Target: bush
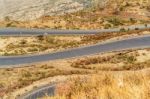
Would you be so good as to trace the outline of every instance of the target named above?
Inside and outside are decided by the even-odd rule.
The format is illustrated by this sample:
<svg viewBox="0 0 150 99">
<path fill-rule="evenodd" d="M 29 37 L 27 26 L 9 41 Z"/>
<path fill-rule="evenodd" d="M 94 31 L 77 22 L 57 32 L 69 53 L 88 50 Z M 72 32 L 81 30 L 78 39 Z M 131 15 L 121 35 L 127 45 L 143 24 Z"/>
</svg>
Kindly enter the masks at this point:
<svg viewBox="0 0 150 99">
<path fill-rule="evenodd" d="M 115 26 L 123 25 L 123 23 L 121 22 L 122 21 L 116 18 L 111 18 L 113 19 L 110 19 L 107 21 Z"/>
<path fill-rule="evenodd" d="M 111 24 L 105 24 L 104 27 L 106 29 L 111 28 Z"/>
<path fill-rule="evenodd" d="M 126 29 L 125 28 L 121 28 L 120 31 L 121 32 L 126 32 Z"/>
<path fill-rule="evenodd" d="M 37 52 L 38 50 L 38 48 L 30 48 L 29 47 L 28 52 Z"/>
<path fill-rule="evenodd" d="M 26 44 L 28 42 L 25 40 L 21 40 L 20 43 L 22 45 Z"/>
<path fill-rule="evenodd" d="M 44 35 L 38 35 L 37 38 L 39 41 L 43 41 L 44 39 Z"/>
<path fill-rule="evenodd" d="M 139 30 L 139 28 L 135 28 L 135 30 Z"/>
</svg>

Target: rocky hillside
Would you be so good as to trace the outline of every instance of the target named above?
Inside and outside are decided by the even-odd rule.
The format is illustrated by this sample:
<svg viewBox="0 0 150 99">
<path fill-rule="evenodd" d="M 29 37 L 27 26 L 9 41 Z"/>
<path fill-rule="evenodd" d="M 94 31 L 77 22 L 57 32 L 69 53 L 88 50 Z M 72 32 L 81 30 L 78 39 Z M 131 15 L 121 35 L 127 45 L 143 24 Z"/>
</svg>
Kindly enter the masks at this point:
<svg viewBox="0 0 150 99">
<path fill-rule="evenodd" d="M 62 14 L 67 13 L 78 11 L 93 5 L 96 4 L 100 4 L 100 6 L 102 6 L 109 0 L 0 0 L 0 19 L 4 19 L 9 18 L 13 20 L 20 20 L 22 21 L 33 20 L 42 16 L 53 15 L 58 15 Z M 96 3 L 99 2 L 101 3 Z"/>
</svg>

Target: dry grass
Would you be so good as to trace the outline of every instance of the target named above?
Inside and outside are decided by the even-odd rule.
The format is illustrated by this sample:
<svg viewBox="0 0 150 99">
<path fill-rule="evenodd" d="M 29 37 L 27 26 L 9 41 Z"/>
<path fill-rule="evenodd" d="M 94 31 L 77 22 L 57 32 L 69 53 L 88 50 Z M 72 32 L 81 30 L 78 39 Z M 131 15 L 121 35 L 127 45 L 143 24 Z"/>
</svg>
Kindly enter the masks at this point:
<svg viewBox="0 0 150 99">
<path fill-rule="evenodd" d="M 149 63 L 150 57 L 149 50 L 147 50 L 146 53 L 139 54 L 139 52 L 135 51 L 130 51 L 115 53 L 103 54 L 96 56 L 85 57 L 78 59 L 61 60 L 33 65 L 27 65 L 31 67 L 16 68 L 0 69 L 0 97 L 11 94 L 17 90 L 25 87 L 32 84 L 37 81 L 50 77 L 54 77 L 60 75 L 85 74 L 89 74 L 93 73 L 96 74 L 88 78 L 72 78 L 69 82 L 65 84 L 61 84 L 57 86 L 56 95 L 55 97 L 45 97 L 51 99 L 99 99 L 100 97 L 103 99 L 148 99 L 150 96 L 150 76 L 149 71 L 150 61 Z M 125 2 L 120 5 L 116 7 L 112 4 L 108 5 L 105 9 L 99 8 L 94 8 L 60 16 L 45 16 L 33 21 L 25 22 L 20 22 L 8 19 L 7 17 L 5 21 L 0 22 L 0 27 L 14 27 L 37 28 L 65 29 L 96 29 L 118 27 L 123 25 L 144 24 L 149 23 L 149 18 L 146 13 L 146 15 L 139 15 L 142 13 L 149 11 L 149 7 L 139 3 L 137 0 L 130 0 L 130 2 L 123 0 Z M 29 43 L 26 38 L 20 39 L 12 38 L 18 40 L 16 44 L 13 39 L 12 42 L 7 45 L 5 50 L 1 49 L 5 46 L 0 46 L 0 52 L 4 51 L 3 55 L 16 55 L 33 53 L 46 52 L 46 51 L 50 52 L 56 49 L 70 48 L 79 46 L 84 45 L 96 43 L 102 41 L 109 41 L 114 39 L 119 39 L 125 36 L 134 36 L 143 34 L 146 32 L 142 31 L 137 30 L 137 31 L 114 33 L 102 34 L 83 36 L 74 37 L 69 38 L 59 37 L 54 38 L 52 37 L 44 37 L 30 38 L 34 41 L 29 40 Z M 130 9 L 135 9 L 134 16 L 130 10 Z M 76 38 L 80 40 L 77 40 L 72 40 L 72 38 Z M 147 31 L 146 34 L 149 34 L 149 30 L 144 30 Z M 142 71 L 134 72 L 137 70 L 143 70 Z M 3 45 L 1 41 L 0 45 Z M 148 69 L 144 70 L 141 69 Z"/>
<path fill-rule="evenodd" d="M 85 10 L 79 11 L 75 13 L 72 13 L 60 16 L 45 16 L 40 18 L 36 20 L 24 22 L 13 21 L 6 17 L 5 21 L 1 22 L 0 23 L 0 27 L 16 27 L 35 28 L 42 28 L 61 29 L 96 29 L 107 28 L 118 27 L 118 26 L 145 23 L 150 23 L 149 18 L 147 13 L 149 10 L 148 6 L 145 4 L 140 4 L 139 1 L 136 1 L 134 0 L 134 3 L 132 3 L 132 0 L 128 0 L 123 2 L 113 2 L 109 5 L 104 8 L 99 8 L 98 6 L 96 7 Z M 133 12 L 129 12 L 132 11 L 127 9 L 133 9 L 134 8 Z M 140 15 L 141 13 L 145 13 L 144 15 Z M 116 5 L 115 7 L 116 3 L 118 3 L 117 6 Z M 139 8 L 141 9 L 138 9 Z"/>
<path fill-rule="evenodd" d="M 149 87 L 150 79 L 149 75 L 150 77 L 149 71 L 146 71 L 146 70 L 142 72 L 105 72 L 95 75 L 90 76 L 92 77 L 86 78 L 76 78 L 72 79 L 67 83 L 58 85 L 57 87 L 56 94 L 57 92 L 56 96 L 52 97 L 47 97 L 42 99 L 149 99 L 150 95 L 149 90 L 150 92 L 150 85 Z"/>
<path fill-rule="evenodd" d="M 40 64 L 42 65 L 32 65 L 31 67 L 17 68 L 0 69 L 0 75 L 1 73 L 0 78 L 1 78 L 0 85 L 0 96 L 2 96 L 12 92 L 15 90 L 17 90 L 24 87 L 32 84 L 32 83 L 37 81 L 43 79 L 50 77 L 52 77 L 60 75 L 68 75 L 79 74 L 83 74 L 90 73 L 90 72 L 83 70 L 70 69 L 66 70 L 62 68 L 56 68 L 52 65 L 44 64 Z"/>
<path fill-rule="evenodd" d="M 0 69 L 0 79 L 1 77 L 0 84 L 0 95 L 1 97 L 7 95 L 11 97 L 11 94 L 17 90 L 21 89 L 33 84 L 34 82 L 39 81 L 45 79 L 45 80 L 50 77 L 51 77 L 55 78 L 56 76 L 78 74 L 85 74 L 83 75 L 102 73 L 108 71 L 112 71 L 111 73 L 115 72 L 122 73 L 126 71 L 135 71 L 149 68 L 150 64 L 149 59 L 150 61 L 150 56 L 149 49 L 145 49 L 143 50 L 139 50 L 135 51 L 129 50 L 131 51 L 118 52 L 101 54 L 85 57 L 77 58 L 73 59 L 61 60 L 52 61 L 44 63 L 39 63 L 32 65 L 25 65 L 30 67 L 16 68 Z M 40 85 L 40 81 L 38 84 Z"/>
<path fill-rule="evenodd" d="M 149 59 L 150 61 L 150 57 L 149 50 L 145 51 L 145 52 L 141 50 L 142 51 L 126 51 L 123 53 L 119 53 L 111 54 L 107 56 L 96 56 L 92 57 L 94 56 L 78 59 L 76 60 L 71 63 L 71 66 L 75 68 L 79 68 L 95 70 L 112 71 L 116 71 L 133 70 L 139 70 L 145 68 L 149 68 L 150 64 Z M 142 60 L 143 59 L 145 60 Z"/>
<path fill-rule="evenodd" d="M 90 41 L 95 42 L 103 41 L 115 38 L 120 39 L 116 37 L 126 38 L 124 37 L 130 35 L 132 36 L 133 35 L 137 36 L 135 35 L 138 35 L 149 34 L 150 30 L 150 29 L 145 29 L 147 30 L 142 31 L 144 30 L 137 30 L 127 31 L 129 30 L 125 31 L 115 32 L 103 34 L 99 33 L 101 34 L 91 35 L 84 35 L 81 40 L 81 41 L 86 42 L 92 42 Z"/>
<path fill-rule="evenodd" d="M 92 56 L 74 61 L 71 66 L 75 66 L 77 68 L 94 69 L 92 68 L 85 68 L 86 66 L 95 64 L 95 66 L 99 66 L 97 65 L 105 63 L 104 67 L 101 67 L 100 71 L 96 74 L 89 77 L 83 78 L 77 77 L 79 78 L 73 78 L 68 81 L 68 83 L 62 83 L 57 85 L 56 94 L 56 96 L 52 97 L 45 97 L 42 99 L 149 99 L 150 95 L 150 85 L 149 87 L 150 79 L 150 72 L 149 68 L 150 64 L 149 60 L 144 62 L 139 60 L 140 58 L 141 57 L 149 55 L 149 52 L 145 53 L 142 53 L 146 51 L 139 50 L 141 51 L 127 51 L 123 53 L 110 54 L 105 56 L 100 56 L 94 57 Z M 114 70 L 111 63 L 108 68 L 107 66 L 106 68 L 106 64 L 110 62 L 112 62 L 116 64 L 120 62 L 125 62 L 124 66 L 120 68 L 116 66 Z M 95 68 L 93 68 L 97 70 L 99 69 Z M 146 69 L 142 70 L 140 70 L 144 68 Z M 127 71 L 127 70 L 131 70 L 132 71 Z M 140 71 L 135 71 L 138 70 Z"/>
<path fill-rule="evenodd" d="M 76 35 L 72 36 L 45 36 L 29 37 L 1 37 L 1 39 L 0 40 L 4 43 L 1 46 L 0 54 L 5 56 L 14 55 L 18 55 L 29 54 L 43 52 L 53 52 L 58 50 L 63 49 L 74 47 L 77 47 L 79 45 L 80 41 L 80 36 Z"/>
<path fill-rule="evenodd" d="M 96 35 L 72 35 L 74 36 L 69 35 L 47 36 L 27 37 L 1 37 L 0 40 L 0 55 L 8 56 L 11 55 L 21 55 L 25 54 L 42 53 L 46 53 L 54 52 L 71 48 L 73 48 L 81 46 L 93 44 L 101 42 L 111 41 L 134 36 L 150 34 L 150 30 L 148 29 L 146 30 L 136 30 L 124 32 L 114 33 L 94 34 Z"/>
</svg>

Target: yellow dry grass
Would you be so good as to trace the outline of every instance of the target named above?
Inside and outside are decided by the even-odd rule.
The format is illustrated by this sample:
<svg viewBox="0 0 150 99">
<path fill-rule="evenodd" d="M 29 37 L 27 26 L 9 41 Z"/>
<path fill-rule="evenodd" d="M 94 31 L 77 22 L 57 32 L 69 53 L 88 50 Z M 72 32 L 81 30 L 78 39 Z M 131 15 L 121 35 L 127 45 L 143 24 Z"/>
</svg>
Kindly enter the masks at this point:
<svg viewBox="0 0 150 99">
<path fill-rule="evenodd" d="M 0 79 L 1 77 L 0 84 L 0 96 L 3 97 L 5 96 L 9 98 L 6 99 L 15 99 L 12 97 L 15 97 L 22 94 L 26 92 L 26 90 L 30 91 L 33 87 L 29 89 L 28 86 L 30 86 L 34 84 L 34 83 L 38 81 L 37 85 L 42 85 L 43 81 L 48 82 L 48 77 L 56 78 L 63 75 L 66 77 L 68 74 L 68 78 L 69 77 L 75 74 L 78 75 L 87 75 L 86 77 L 91 74 L 95 74 L 97 74 L 96 77 L 94 75 L 95 79 L 97 78 L 101 81 L 103 79 L 107 77 L 111 77 L 108 79 L 112 79 L 115 81 L 120 81 L 120 77 L 122 79 L 126 77 L 130 80 L 138 79 L 142 80 L 139 82 L 143 81 L 142 77 L 142 76 L 139 75 L 144 75 L 143 77 L 149 77 L 144 74 L 141 73 L 145 72 L 146 73 L 146 71 L 141 72 L 131 72 L 133 71 L 143 70 L 144 69 L 149 70 L 150 64 L 149 59 L 150 61 L 150 50 L 148 49 L 144 49 L 142 50 L 131 50 L 127 51 L 119 52 L 106 53 L 88 56 L 81 57 L 77 58 L 60 60 L 46 62 L 34 64 L 28 64 L 24 65 L 29 67 L 16 68 L 0 69 Z M 81 78 L 75 79 L 71 79 L 71 82 L 67 83 L 67 85 L 74 84 L 74 81 L 76 81 L 77 85 L 75 84 L 73 89 L 70 90 L 74 90 L 79 85 L 83 83 L 83 82 L 79 82 L 84 80 L 87 82 L 84 82 L 86 85 L 86 83 L 93 84 L 90 81 L 93 77 L 83 79 Z M 93 88 L 88 85 L 85 87 L 89 87 L 86 89 L 91 89 Z M 59 92 L 58 96 L 62 95 L 61 94 L 58 86 L 58 92 Z M 119 82 L 112 82 L 113 86 L 117 85 L 115 84 Z M 103 83 L 98 85 L 100 86 L 106 83 L 104 82 L 105 83 L 99 82 L 97 83 Z M 63 86 L 67 86 L 65 85 L 60 85 L 60 87 Z M 64 99 L 62 97 L 58 99 Z M 90 99 L 94 99 L 92 98 L 87 98 Z M 66 88 L 70 88 L 70 86 L 68 87 Z M 81 87 L 84 86 L 83 84 Z M 82 96 L 81 98 L 78 99 L 82 99 Z M 64 88 L 63 93 L 65 89 Z M 77 95 L 77 93 L 74 94 Z M 142 78 L 137 78 L 140 77 Z M 61 79 L 63 78 L 58 78 Z M 129 83 L 124 83 L 127 84 Z"/>
<path fill-rule="evenodd" d="M 92 75 L 91 77 L 83 79 L 84 78 L 77 78 L 71 79 L 71 81 L 66 84 L 62 84 L 58 85 L 56 93 L 57 93 L 56 96 L 52 97 L 46 97 L 42 99 L 149 99 L 150 95 L 150 84 L 149 86 L 150 80 L 150 74 L 148 69 L 148 71 L 144 70 L 146 71 L 133 72 L 135 71 L 129 72 L 101 72 L 101 73 L 96 75 Z"/>
</svg>

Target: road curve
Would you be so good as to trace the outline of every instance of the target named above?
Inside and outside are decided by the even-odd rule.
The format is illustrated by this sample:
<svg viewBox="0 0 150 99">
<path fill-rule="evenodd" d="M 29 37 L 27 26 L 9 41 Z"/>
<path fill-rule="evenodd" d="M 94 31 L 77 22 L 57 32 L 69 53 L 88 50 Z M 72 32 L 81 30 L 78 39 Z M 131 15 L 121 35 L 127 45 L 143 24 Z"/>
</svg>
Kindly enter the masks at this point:
<svg viewBox="0 0 150 99">
<path fill-rule="evenodd" d="M 17 99 L 36 99 L 41 98 L 45 96 L 54 96 L 55 94 L 56 84 L 50 84 L 52 85 L 48 85 L 42 86 L 27 93 L 21 96 L 16 98 Z"/>
<path fill-rule="evenodd" d="M 131 30 L 140 29 L 140 30 L 145 29 L 150 29 L 150 24 L 145 25 L 141 24 L 142 25 L 135 25 L 127 26 L 123 26 L 119 28 L 105 29 L 89 30 L 55 30 L 51 29 L 53 30 L 45 29 L 31 29 L 15 28 L 0 28 L 0 36 L 34 36 L 46 34 L 51 35 L 64 35 L 62 34 L 66 35 L 81 34 L 90 34 L 103 33 L 118 32 L 120 32 L 120 30 L 122 27 L 127 30 Z"/>
<path fill-rule="evenodd" d="M 34 55 L 17 56 L 5 56 L 0 57 L 0 68 L 3 68 L 10 65 L 12 67 L 16 65 L 30 63 L 46 61 L 53 60 L 69 58 L 81 56 L 93 54 L 106 52 L 115 51 L 119 51 L 128 49 L 141 48 L 150 48 L 150 35 L 146 35 L 144 36 L 140 36 L 132 38 L 125 39 L 111 42 L 103 43 L 101 43 L 93 45 L 82 47 L 72 49 L 59 52 L 52 53 L 48 54 Z"/>
</svg>

